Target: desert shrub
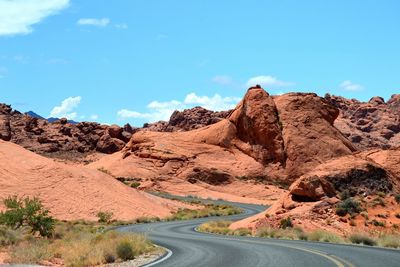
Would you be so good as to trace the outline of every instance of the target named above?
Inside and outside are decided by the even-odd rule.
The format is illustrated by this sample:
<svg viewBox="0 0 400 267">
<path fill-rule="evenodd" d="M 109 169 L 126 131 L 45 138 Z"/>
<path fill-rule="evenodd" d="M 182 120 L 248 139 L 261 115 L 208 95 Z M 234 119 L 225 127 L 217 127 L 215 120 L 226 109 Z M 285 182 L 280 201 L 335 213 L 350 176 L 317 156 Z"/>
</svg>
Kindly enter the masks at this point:
<svg viewBox="0 0 400 267">
<path fill-rule="evenodd" d="M 132 182 L 130 185 L 130 187 L 134 188 L 138 188 L 141 184 L 140 182 L 134 181 L 136 182 Z"/>
<path fill-rule="evenodd" d="M 386 223 L 382 221 L 378 221 L 374 219 L 374 220 L 371 221 L 371 222 L 374 226 L 385 227 Z"/>
<path fill-rule="evenodd" d="M 355 244 L 363 244 L 369 246 L 375 246 L 377 243 L 374 239 L 365 234 L 357 233 L 350 235 L 349 238 L 350 241 Z"/>
<path fill-rule="evenodd" d="M 149 223 L 156 222 L 160 221 L 160 218 L 156 217 L 140 217 L 136 219 L 136 223 Z"/>
<path fill-rule="evenodd" d="M 396 248 L 400 248 L 400 236 L 398 235 L 382 235 L 384 236 L 380 237 L 378 241 L 379 245 L 384 246 L 382 247 Z"/>
<path fill-rule="evenodd" d="M 44 239 L 32 239 L 28 242 L 23 242 L 18 246 L 13 246 L 10 255 L 13 263 L 22 263 L 31 264 L 38 263 L 44 260 L 48 259 L 53 255 L 47 250 L 49 241 Z"/>
<path fill-rule="evenodd" d="M 104 257 L 105 263 L 114 263 L 116 260 L 115 256 L 113 254 L 109 253 L 105 253 Z"/>
<path fill-rule="evenodd" d="M 380 197 L 376 197 L 373 201 L 373 205 L 374 207 L 379 205 L 383 207 L 387 206 L 386 205 L 386 204 L 384 199 Z"/>
<path fill-rule="evenodd" d="M 307 235 L 302 229 L 298 227 L 282 229 L 278 228 L 264 227 L 262 227 L 258 229 L 255 235 L 258 237 L 283 239 L 296 240 L 298 239 L 303 240 L 307 240 Z"/>
<path fill-rule="evenodd" d="M 321 230 L 317 230 L 308 234 L 308 240 L 311 241 L 327 242 L 334 243 L 343 243 L 343 239 L 333 233 Z"/>
<path fill-rule="evenodd" d="M 395 200 L 399 205 L 400 203 L 400 194 L 396 194 L 398 195 L 395 195 Z"/>
<path fill-rule="evenodd" d="M 110 212 L 99 211 L 96 216 L 97 216 L 99 224 L 100 223 L 107 223 L 107 224 L 111 222 L 112 220 L 113 214 L 114 213 Z"/>
<path fill-rule="evenodd" d="M 292 221 L 290 217 L 289 217 L 282 219 L 280 222 L 280 228 L 284 229 L 288 228 L 292 228 L 293 226 L 293 225 Z"/>
<path fill-rule="evenodd" d="M 5 227 L 0 227 L 0 246 L 3 246 L 14 245 L 19 242 L 21 238 L 20 233 L 19 233 L 15 230 Z"/>
<path fill-rule="evenodd" d="M 363 217 L 364 217 L 365 220 L 368 220 L 369 218 L 368 212 L 364 211 L 359 214 Z"/>
<path fill-rule="evenodd" d="M 339 194 L 341 200 L 343 201 L 351 197 L 351 196 L 348 190 L 345 190 L 341 192 L 340 195 Z"/>
<path fill-rule="evenodd" d="M 400 219 L 400 213 L 396 213 L 395 216 L 395 217 Z"/>
<path fill-rule="evenodd" d="M 363 210 L 362 209 L 359 202 L 351 198 L 348 198 L 338 204 L 336 208 L 336 214 L 340 216 L 344 216 L 347 214 L 354 214 L 359 213 Z"/>
<path fill-rule="evenodd" d="M 239 228 L 235 230 L 231 233 L 234 235 L 241 236 L 251 236 L 252 234 L 251 230 L 247 228 Z"/>
<path fill-rule="evenodd" d="M 223 221 L 219 220 L 221 221 L 212 221 L 205 223 L 201 224 L 198 228 L 199 231 L 203 232 L 207 232 L 219 234 L 224 234 L 224 235 L 228 234 L 232 234 L 232 230 L 229 229 L 229 227 L 232 222 L 228 221 Z"/>
<path fill-rule="evenodd" d="M 3 201 L 6 211 L 0 213 L 0 223 L 16 229 L 26 225 L 30 227 L 33 234 L 38 233 L 43 237 L 49 237 L 53 234 L 55 221 L 49 214 L 48 210 L 44 208 L 42 204 L 38 198 L 31 199 L 27 197 L 23 199 L 20 199 L 16 196 L 12 196 L 7 198 Z"/>
<path fill-rule="evenodd" d="M 378 193 L 377 191 L 377 196 L 381 197 L 385 197 L 386 194 L 384 192 L 380 191 Z"/>
<path fill-rule="evenodd" d="M 124 241 L 118 244 L 116 249 L 118 257 L 125 261 L 134 259 L 134 252 L 132 246 L 129 242 Z"/>
</svg>

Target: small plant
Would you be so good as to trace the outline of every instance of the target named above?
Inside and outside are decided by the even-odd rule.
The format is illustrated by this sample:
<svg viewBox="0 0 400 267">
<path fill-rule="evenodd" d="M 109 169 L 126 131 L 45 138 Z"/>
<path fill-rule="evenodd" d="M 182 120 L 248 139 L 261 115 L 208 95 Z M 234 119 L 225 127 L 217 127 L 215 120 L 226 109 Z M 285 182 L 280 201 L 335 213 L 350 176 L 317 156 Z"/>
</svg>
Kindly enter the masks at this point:
<svg viewBox="0 0 400 267">
<path fill-rule="evenodd" d="M 132 182 L 130 185 L 130 187 L 134 188 L 138 188 L 141 184 L 140 182 L 134 181 L 136 182 Z"/>
<path fill-rule="evenodd" d="M 350 235 L 349 239 L 352 243 L 357 244 L 363 244 L 369 246 L 374 246 L 378 243 L 375 240 L 368 236 L 364 234 L 359 233 L 355 233 L 355 234 Z"/>
<path fill-rule="evenodd" d="M 379 197 L 376 197 L 373 201 L 373 206 L 375 207 L 379 205 L 383 207 L 387 206 L 386 205 L 386 204 L 383 198 Z"/>
<path fill-rule="evenodd" d="M 98 222 L 101 223 L 105 223 L 109 224 L 112 220 L 113 214 L 114 213 L 110 212 L 99 211 L 96 216 L 98 217 Z"/>
<path fill-rule="evenodd" d="M 97 170 L 109 175 L 111 175 L 111 174 L 108 170 L 103 167 L 98 168 Z"/>
<path fill-rule="evenodd" d="M 134 252 L 132 246 L 129 242 L 125 241 L 122 241 L 122 242 L 118 244 L 116 251 L 119 258 L 125 261 L 134 259 Z"/>
<path fill-rule="evenodd" d="M 293 226 L 293 225 L 292 221 L 290 217 L 289 217 L 282 219 L 280 222 L 280 228 L 284 229 L 288 228 L 292 228 Z"/>
<path fill-rule="evenodd" d="M 343 241 L 340 237 L 333 233 L 321 230 L 316 230 L 308 234 L 308 240 L 311 241 L 327 242 L 334 243 L 343 243 Z"/>
<path fill-rule="evenodd" d="M 48 210 L 44 208 L 42 204 L 38 198 L 31 199 L 27 197 L 23 199 L 20 199 L 16 196 L 12 196 L 7 198 L 3 201 L 6 211 L 0 213 L 0 223 L 13 228 L 17 229 L 25 225 L 29 226 L 31 229 L 31 233 L 34 234 L 39 233 L 43 237 L 49 237 L 53 234 L 55 221 L 49 214 Z"/>
<path fill-rule="evenodd" d="M 363 217 L 364 217 L 365 220 L 368 220 L 369 219 L 368 212 L 364 211 L 359 214 Z"/>
<path fill-rule="evenodd" d="M 354 214 L 359 213 L 363 210 L 362 209 L 359 202 L 351 198 L 348 198 L 338 204 L 336 208 L 336 214 L 340 216 L 345 216 L 346 214 L 350 214 L 350 215 Z"/>
<path fill-rule="evenodd" d="M 378 193 L 377 191 L 377 196 L 381 197 L 381 198 L 385 197 L 386 194 L 384 192 L 380 191 Z"/>
<path fill-rule="evenodd" d="M 341 200 L 343 201 L 351 197 L 351 196 L 348 190 L 345 190 L 341 192 L 340 195 L 339 194 Z"/>
<path fill-rule="evenodd" d="M 371 221 L 371 222 L 374 226 L 385 227 L 386 223 L 385 225 L 385 222 L 381 221 L 378 221 L 374 219 L 374 220 Z"/>
<path fill-rule="evenodd" d="M 105 262 L 108 263 L 114 263 L 115 261 L 116 260 L 114 255 L 110 253 L 105 253 L 104 258 Z"/>
<path fill-rule="evenodd" d="M 395 216 L 396 218 L 400 219 L 400 213 L 396 213 Z"/>
<path fill-rule="evenodd" d="M 380 245 L 384 247 L 395 248 L 400 248 L 400 236 L 396 235 L 382 235 L 384 236 L 380 237 L 378 241 Z"/>
<path fill-rule="evenodd" d="M 398 195 L 395 195 L 395 200 L 399 205 L 400 203 L 400 194 L 396 194 Z"/>
</svg>

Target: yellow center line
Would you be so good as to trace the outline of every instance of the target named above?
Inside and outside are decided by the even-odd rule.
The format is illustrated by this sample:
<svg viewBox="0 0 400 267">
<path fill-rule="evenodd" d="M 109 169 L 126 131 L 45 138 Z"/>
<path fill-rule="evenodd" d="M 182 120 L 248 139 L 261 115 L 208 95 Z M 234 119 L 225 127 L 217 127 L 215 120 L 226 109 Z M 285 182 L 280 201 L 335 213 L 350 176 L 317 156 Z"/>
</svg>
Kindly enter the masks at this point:
<svg viewBox="0 0 400 267">
<path fill-rule="evenodd" d="M 230 239 L 228 240 L 235 241 L 239 241 L 248 243 L 252 243 L 260 245 L 261 244 L 266 244 L 270 245 L 283 247 L 288 248 L 290 248 L 302 251 L 313 254 L 318 255 L 327 259 L 332 262 L 338 267 L 343 267 L 347 266 L 344 264 L 346 264 L 350 267 L 355 267 L 354 265 L 347 261 L 337 256 L 329 255 L 325 253 L 319 251 L 303 248 L 298 247 L 289 245 L 271 243 L 269 242 L 259 242 L 247 240 L 242 240 L 226 238 L 219 238 L 217 239 L 223 240 Z"/>
</svg>

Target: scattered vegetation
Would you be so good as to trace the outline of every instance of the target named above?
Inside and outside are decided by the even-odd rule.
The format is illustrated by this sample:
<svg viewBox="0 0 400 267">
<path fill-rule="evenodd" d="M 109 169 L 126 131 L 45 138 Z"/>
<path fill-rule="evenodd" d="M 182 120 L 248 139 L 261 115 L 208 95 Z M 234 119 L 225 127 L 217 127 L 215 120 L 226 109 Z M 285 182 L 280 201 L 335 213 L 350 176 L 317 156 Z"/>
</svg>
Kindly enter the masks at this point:
<svg viewBox="0 0 400 267">
<path fill-rule="evenodd" d="M 348 214 L 351 214 L 349 215 L 360 213 L 362 210 L 360 203 L 352 198 L 348 198 L 338 203 L 338 204 L 336 208 L 336 214 L 340 216 L 344 216 Z"/>
<path fill-rule="evenodd" d="M 104 223 L 108 224 L 111 223 L 113 215 L 113 213 L 111 212 L 103 211 L 99 211 L 97 214 L 99 224 L 100 223 Z"/>
<path fill-rule="evenodd" d="M 322 230 L 317 230 L 312 232 L 307 235 L 307 240 L 312 241 L 326 242 L 333 243 L 344 243 L 344 240 L 336 234 Z"/>
<path fill-rule="evenodd" d="M 38 233 L 41 237 L 49 237 L 53 234 L 55 221 L 49 214 L 48 210 L 44 208 L 42 204 L 38 198 L 34 198 L 32 199 L 28 197 L 24 198 L 18 198 L 17 196 L 13 196 L 7 198 L 3 201 L 6 211 L 0 213 L 0 224 L 5 225 L 14 229 L 17 229 L 24 226 L 28 226 L 30 228 L 30 232 L 34 235 Z"/>
</svg>

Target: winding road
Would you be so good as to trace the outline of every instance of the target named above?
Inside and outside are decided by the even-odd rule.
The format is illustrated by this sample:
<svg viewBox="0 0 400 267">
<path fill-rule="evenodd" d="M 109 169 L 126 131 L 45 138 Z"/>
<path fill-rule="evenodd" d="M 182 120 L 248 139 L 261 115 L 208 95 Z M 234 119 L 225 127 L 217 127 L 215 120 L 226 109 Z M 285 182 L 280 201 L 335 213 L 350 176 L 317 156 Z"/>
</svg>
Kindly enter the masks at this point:
<svg viewBox="0 0 400 267">
<path fill-rule="evenodd" d="M 260 266 L 305 266 L 309 267 L 316 266 L 348 267 L 361 266 L 381 267 L 400 266 L 400 250 L 361 246 L 301 241 L 284 240 L 248 237 L 228 236 L 217 235 L 197 232 L 195 228 L 200 224 L 212 220 L 221 219 L 235 221 L 251 216 L 265 210 L 265 206 L 217 201 L 217 203 L 234 205 L 243 209 L 244 213 L 237 215 L 222 217 L 211 217 L 186 221 L 161 222 L 126 226 L 117 229 L 121 231 L 145 233 L 156 244 L 169 249 L 168 253 L 160 259 L 145 266 L 164 266 L 168 267 L 193 266 L 222 267 L 247 266 L 251 267 Z"/>
</svg>

